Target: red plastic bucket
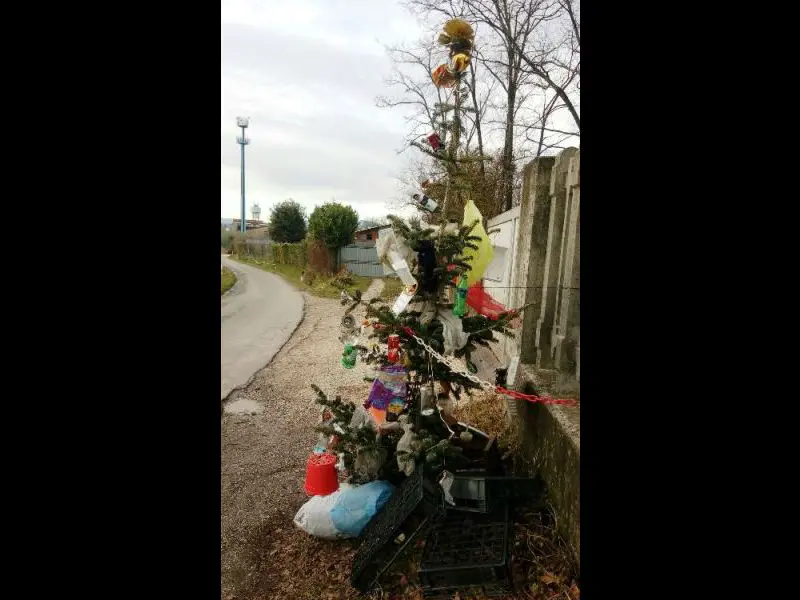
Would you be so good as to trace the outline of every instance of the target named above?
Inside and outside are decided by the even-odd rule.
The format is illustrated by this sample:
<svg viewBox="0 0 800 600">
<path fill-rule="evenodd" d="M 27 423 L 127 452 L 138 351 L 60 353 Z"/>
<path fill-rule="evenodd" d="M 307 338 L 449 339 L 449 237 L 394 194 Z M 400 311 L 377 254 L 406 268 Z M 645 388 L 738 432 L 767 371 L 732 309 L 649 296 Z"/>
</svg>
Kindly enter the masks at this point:
<svg viewBox="0 0 800 600">
<path fill-rule="evenodd" d="M 307 495 L 314 496 L 324 496 L 332 493 L 339 489 L 338 474 L 336 468 L 337 458 L 334 454 L 325 453 L 323 454 L 311 454 L 308 459 L 307 464 L 307 470 L 304 488 Z"/>
</svg>

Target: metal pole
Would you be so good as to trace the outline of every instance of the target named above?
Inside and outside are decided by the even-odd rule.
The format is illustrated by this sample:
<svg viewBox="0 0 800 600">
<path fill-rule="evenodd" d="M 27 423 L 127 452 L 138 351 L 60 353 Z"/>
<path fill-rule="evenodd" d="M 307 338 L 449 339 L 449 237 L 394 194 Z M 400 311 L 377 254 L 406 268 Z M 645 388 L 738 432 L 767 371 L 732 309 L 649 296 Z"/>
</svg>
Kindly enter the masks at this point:
<svg viewBox="0 0 800 600">
<path fill-rule="evenodd" d="M 244 234 L 246 230 L 245 195 L 245 145 L 243 142 L 241 145 L 241 232 Z M 245 141 L 245 128 L 242 126 L 242 140 Z"/>
<path fill-rule="evenodd" d="M 241 219 L 240 230 L 243 235 L 246 231 L 246 217 L 245 186 L 245 146 L 250 142 L 246 137 L 246 129 L 249 124 L 249 117 L 237 117 L 237 125 L 241 128 L 242 132 L 241 137 L 237 137 L 237 141 L 241 146 Z"/>
</svg>

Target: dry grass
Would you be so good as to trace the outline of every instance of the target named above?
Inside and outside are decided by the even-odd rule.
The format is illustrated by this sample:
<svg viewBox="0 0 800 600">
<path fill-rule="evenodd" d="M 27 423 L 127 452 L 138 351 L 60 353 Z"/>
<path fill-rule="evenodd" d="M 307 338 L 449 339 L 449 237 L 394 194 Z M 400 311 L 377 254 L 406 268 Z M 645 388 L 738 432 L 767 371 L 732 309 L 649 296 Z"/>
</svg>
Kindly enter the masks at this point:
<svg viewBox="0 0 800 600">
<path fill-rule="evenodd" d="M 307 292 L 312 295 L 322 298 L 337 299 L 343 287 L 352 293 L 357 289 L 363 293 L 367 290 L 372 282 L 372 278 L 349 274 L 350 284 L 343 283 L 341 274 L 327 275 L 312 275 L 299 266 L 274 263 L 264 259 L 242 256 L 234 258 L 241 262 L 281 276 L 299 290 Z"/>
<path fill-rule="evenodd" d="M 459 421 L 473 426 L 491 436 L 496 436 L 500 447 L 504 452 L 504 457 L 516 460 L 520 457 L 521 437 L 519 425 L 508 418 L 507 405 L 504 397 L 493 392 L 474 392 L 472 397 L 459 402 L 454 415 Z"/>
<path fill-rule="evenodd" d="M 517 598 L 529 600 L 580 600 L 580 593 L 578 583 L 575 575 L 577 571 L 566 543 L 555 531 L 555 520 L 551 506 L 547 510 L 526 512 L 519 516 L 514 528 L 514 543 L 512 572 L 517 585 Z"/>
<path fill-rule="evenodd" d="M 221 294 L 223 294 L 231 288 L 236 283 L 237 279 L 234 273 L 229 269 L 225 267 L 222 267 L 221 272 Z"/>
<path fill-rule="evenodd" d="M 379 297 L 383 302 L 393 302 L 402 291 L 404 288 L 403 284 L 399 278 L 395 277 L 388 277 L 384 279 L 384 287 Z"/>
<path fill-rule="evenodd" d="M 469 424 L 490 435 L 503 436 L 509 428 L 505 398 L 492 392 L 474 392 L 472 398 L 466 397 L 460 401 L 456 410 L 456 416 L 459 421 Z"/>
</svg>

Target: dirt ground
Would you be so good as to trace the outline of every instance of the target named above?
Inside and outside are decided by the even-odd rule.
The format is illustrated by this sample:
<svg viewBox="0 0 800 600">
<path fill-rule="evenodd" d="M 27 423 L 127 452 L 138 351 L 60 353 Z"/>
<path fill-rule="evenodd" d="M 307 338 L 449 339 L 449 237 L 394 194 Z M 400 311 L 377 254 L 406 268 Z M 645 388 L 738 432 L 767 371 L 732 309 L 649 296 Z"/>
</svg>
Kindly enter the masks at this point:
<svg viewBox="0 0 800 600">
<path fill-rule="evenodd" d="M 233 392 L 226 403 L 221 425 L 221 559 L 222 599 L 253 600 L 275 598 L 337 598 L 358 597 L 347 583 L 353 544 L 315 540 L 293 527 L 292 518 L 307 498 L 303 490 L 306 460 L 318 437 L 313 429 L 319 419 L 319 407 L 310 384 L 315 383 L 329 395 L 341 395 L 358 403 L 367 397 L 370 384 L 362 380 L 369 370 L 361 362 L 352 370 L 344 369 L 339 362 L 343 346 L 338 339 L 340 321 L 345 309 L 337 301 L 314 297 L 304 293 L 305 307 L 304 318 L 292 337 L 267 367 L 261 370 L 247 388 Z M 294 573 L 292 564 L 300 564 L 308 553 L 318 556 L 316 573 Z M 291 592 L 293 579 L 301 579 L 307 591 L 309 582 L 318 583 L 319 589 L 303 592 Z M 383 281 L 376 280 L 368 295 L 379 293 Z M 325 595 L 324 588 L 330 588 L 332 596 Z"/>
<path fill-rule="evenodd" d="M 357 403 L 366 398 L 371 384 L 362 380 L 369 370 L 361 361 L 350 371 L 339 365 L 342 345 L 338 340 L 339 324 L 345 309 L 335 300 L 317 298 L 304 293 L 305 307 L 304 318 L 296 332 L 268 366 L 260 371 L 247 388 L 233 392 L 225 404 L 221 425 L 221 600 L 344 600 L 364 598 L 348 584 L 357 541 L 323 541 L 309 536 L 294 527 L 292 519 L 307 497 L 302 489 L 305 476 L 305 462 L 318 437 L 313 429 L 320 417 L 311 383 L 318 384 L 327 395 L 340 395 Z M 566 567 L 553 559 L 537 560 L 531 552 L 514 570 L 523 569 L 529 582 L 521 599 L 580 598 Z M 401 567 L 390 575 L 392 593 L 373 592 L 369 599 L 394 598 L 415 599 L 422 598 L 413 573 L 404 573 Z M 516 546 L 540 544 L 552 537 L 539 521 L 542 515 L 533 515 L 536 527 L 516 525 Z M 537 547 L 536 556 L 559 556 L 559 552 Z M 379 293 L 383 282 L 376 280 L 367 297 Z"/>
</svg>

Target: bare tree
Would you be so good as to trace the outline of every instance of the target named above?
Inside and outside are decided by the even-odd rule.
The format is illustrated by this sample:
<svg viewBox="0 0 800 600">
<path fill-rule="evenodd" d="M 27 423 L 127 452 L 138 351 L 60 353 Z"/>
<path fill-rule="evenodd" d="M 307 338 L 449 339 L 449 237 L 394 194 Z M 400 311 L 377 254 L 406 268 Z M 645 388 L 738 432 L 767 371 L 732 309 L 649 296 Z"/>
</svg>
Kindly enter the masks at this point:
<svg viewBox="0 0 800 600">
<path fill-rule="evenodd" d="M 449 18 L 462 18 L 472 23 L 476 31 L 475 45 L 464 83 L 476 112 L 463 114 L 463 128 L 459 128 L 460 145 L 468 155 L 497 156 L 494 149 L 502 144 L 498 165 L 493 165 L 489 178 L 489 163 L 480 162 L 474 175 L 494 182 L 481 190 L 491 205 L 508 209 L 517 201 L 520 176 L 516 163 L 569 146 L 572 138 L 580 136 L 579 102 L 580 76 L 580 25 L 579 2 L 575 0 L 403 0 L 408 8 L 430 24 L 430 36 L 412 48 L 387 49 L 393 61 L 394 75 L 388 82 L 398 94 L 378 99 L 378 106 L 412 108 L 407 117 L 411 125 L 407 141 L 431 157 L 435 154 L 417 141 L 422 133 L 437 131 L 446 147 L 452 144 L 453 129 L 436 106 L 452 102 L 451 91 L 436 88 L 430 77 L 431 71 L 447 58 L 444 49 L 435 42 L 438 30 Z M 412 169 L 422 177 L 425 162 Z"/>
<path fill-rule="evenodd" d="M 452 102 L 452 90 L 435 87 L 430 73 L 446 58 L 433 33 L 428 40 L 422 40 L 409 47 L 386 47 L 387 52 L 393 64 L 393 74 L 385 83 L 396 91 L 396 95 L 376 97 L 376 106 L 383 108 L 407 107 L 411 109 L 406 118 L 410 125 L 405 146 L 413 145 L 434 158 L 432 150 L 418 144 L 421 135 L 438 132 L 443 145 L 447 145 L 452 124 L 447 122 L 443 108 Z M 475 110 L 466 114 L 466 122 L 460 132 L 465 146 L 468 151 L 473 138 L 477 138 L 478 154 L 483 155 L 484 141 L 481 121 L 486 114 L 494 85 L 492 81 L 489 85 L 478 85 L 475 66 L 471 64 L 469 92 Z M 418 176 L 425 171 L 425 165 L 418 164 L 410 171 Z M 409 172 L 401 180 L 407 184 Z"/>
<path fill-rule="evenodd" d="M 423 40 L 411 47 L 387 47 L 386 51 L 393 64 L 393 74 L 385 81 L 386 85 L 396 90 L 397 96 L 379 96 L 376 100 L 376 105 L 381 108 L 389 108 L 406 107 L 412 109 L 405 118 L 410 125 L 407 142 L 414 140 L 436 128 L 436 104 L 444 103 L 446 98 L 442 90 L 433 85 L 431 78 L 431 72 L 438 62 L 434 53 L 436 46 L 435 42 Z"/>
<path fill-rule="evenodd" d="M 542 92 L 536 107 L 530 113 L 525 110 L 514 127 L 522 137 L 522 143 L 531 144 L 534 149 L 529 153 L 520 154 L 519 158 L 534 158 L 542 155 L 552 149 L 561 149 L 568 146 L 561 145 L 572 138 L 580 137 L 580 130 L 566 130 L 558 128 L 551 124 L 553 116 L 566 108 L 558 94 L 545 84 L 537 87 L 542 87 Z"/>
<path fill-rule="evenodd" d="M 512 128 L 522 136 L 523 143 L 533 144 L 534 150 L 529 147 L 514 154 L 514 161 L 540 155 L 551 149 L 560 149 L 568 139 L 580 136 L 580 119 L 576 100 L 580 89 L 580 26 L 579 3 L 572 0 L 462 0 L 466 10 L 470 10 L 472 18 L 488 25 L 510 46 L 510 51 L 491 60 L 498 68 L 507 70 L 520 69 L 525 74 L 532 76 L 534 84 L 542 94 L 529 94 L 530 99 L 539 96 L 538 108 L 527 107 L 519 116 L 515 113 Z M 562 110 L 567 110 L 576 129 L 569 132 L 570 126 L 561 129 L 551 126 L 552 118 Z M 514 35 L 520 19 L 532 28 L 531 34 L 527 36 Z"/>
<path fill-rule="evenodd" d="M 568 110 L 578 131 L 576 135 L 580 135 L 580 118 L 574 98 L 580 92 L 580 24 L 579 3 L 572 0 L 555 0 L 550 20 L 554 24 L 561 25 L 563 30 L 552 38 L 545 38 L 537 44 L 529 46 L 515 43 L 514 49 L 521 57 L 526 71 L 542 80 L 546 87 L 553 90 L 564 108 Z"/>
<path fill-rule="evenodd" d="M 515 125 L 517 113 L 527 98 L 527 94 L 521 91 L 529 74 L 536 75 L 530 67 L 526 67 L 520 49 L 527 48 L 534 34 L 541 26 L 554 18 L 561 9 L 555 0 L 408 0 L 410 6 L 421 12 L 439 14 L 448 18 L 461 17 L 479 25 L 476 37 L 476 49 L 474 55 L 502 87 L 505 93 L 505 113 L 503 117 L 504 140 L 502 157 L 503 181 L 500 192 L 505 209 L 511 209 L 513 199 L 515 160 L 514 152 L 515 142 Z"/>
<path fill-rule="evenodd" d="M 491 84 L 483 97 L 482 101 L 479 101 L 477 88 L 478 81 L 476 75 L 477 70 L 474 62 L 470 61 L 470 82 L 469 86 L 471 99 L 475 110 L 474 117 L 472 117 L 473 131 L 477 134 L 478 154 L 484 156 L 484 151 L 483 134 L 481 124 L 485 118 L 487 110 L 489 106 L 489 99 L 494 89 L 494 80 Z M 470 141 L 472 136 L 468 135 L 466 142 L 466 150 L 469 151 Z M 482 175 L 485 175 L 485 166 L 482 161 L 479 166 Z"/>
</svg>

